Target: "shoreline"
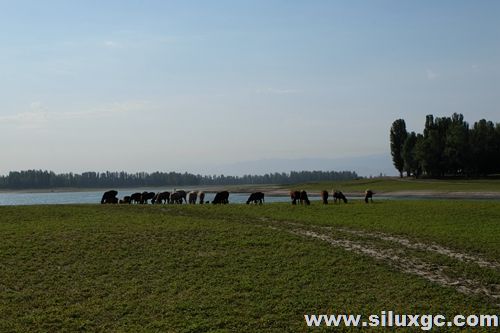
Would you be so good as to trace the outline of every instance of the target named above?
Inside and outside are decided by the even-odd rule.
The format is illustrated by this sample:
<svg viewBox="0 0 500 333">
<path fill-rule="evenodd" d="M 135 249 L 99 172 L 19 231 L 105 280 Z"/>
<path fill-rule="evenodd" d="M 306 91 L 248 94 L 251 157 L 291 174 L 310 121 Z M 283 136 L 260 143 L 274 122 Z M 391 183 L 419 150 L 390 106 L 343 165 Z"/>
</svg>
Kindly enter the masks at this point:
<svg viewBox="0 0 500 333">
<path fill-rule="evenodd" d="M 260 191 L 269 196 L 289 196 L 289 190 L 277 185 L 264 185 L 260 186 L 250 185 L 230 185 L 226 186 L 216 185 L 208 185 L 204 186 L 174 186 L 152 187 L 128 188 L 115 188 L 118 192 L 167 191 L 173 191 L 174 189 L 190 191 L 192 190 L 213 193 L 225 190 L 235 193 L 248 193 Z M 500 192 L 486 191 L 443 191 L 421 190 L 413 191 L 379 191 L 375 193 L 374 198 L 378 196 L 388 198 L 411 198 L 416 199 L 420 198 L 424 199 L 428 198 L 449 199 L 500 199 Z M 103 192 L 109 190 L 109 188 L 55 188 L 53 189 L 31 189 L 13 190 L 1 189 L 0 194 L 33 194 L 68 193 L 72 192 L 76 193 L 99 192 Z M 364 192 L 360 191 L 343 192 L 346 196 L 355 198 L 364 197 Z M 308 195 L 320 195 L 319 191 L 308 191 Z"/>
</svg>

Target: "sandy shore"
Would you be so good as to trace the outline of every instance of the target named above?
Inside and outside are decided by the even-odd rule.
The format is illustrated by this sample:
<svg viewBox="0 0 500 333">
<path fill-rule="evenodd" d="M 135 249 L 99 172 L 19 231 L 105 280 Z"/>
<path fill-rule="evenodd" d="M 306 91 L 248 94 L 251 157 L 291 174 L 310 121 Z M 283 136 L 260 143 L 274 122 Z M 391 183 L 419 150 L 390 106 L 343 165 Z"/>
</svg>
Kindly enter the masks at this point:
<svg viewBox="0 0 500 333">
<path fill-rule="evenodd" d="M 381 196 L 379 197 L 400 198 L 429 198 L 452 199 L 500 199 L 500 192 L 481 192 L 477 191 L 471 192 L 452 192 L 430 191 L 403 191 L 387 192 L 381 191 L 375 193 L 374 197 Z M 289 196 L 289 191 L 285 189 L 277 189 L 267 190 L 263 189 L 262 191 L 268 195 L 273 196 Z M 348 197 L 364 197 L 364 192 L 343 192 Z M 321 194 L 310 191 L 307 193 L 314 195 L 320 195 Z"/>
</svg>

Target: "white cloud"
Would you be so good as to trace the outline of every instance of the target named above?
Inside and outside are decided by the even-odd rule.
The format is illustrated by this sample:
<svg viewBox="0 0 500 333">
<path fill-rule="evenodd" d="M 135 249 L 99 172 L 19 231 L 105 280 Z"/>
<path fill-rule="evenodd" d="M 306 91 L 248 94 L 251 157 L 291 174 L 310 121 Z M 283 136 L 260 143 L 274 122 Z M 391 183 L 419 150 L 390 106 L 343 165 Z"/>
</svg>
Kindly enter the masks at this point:
<svg viewBox="0 0 500 333">
<path fill-rule="evenodd" d="M 109 40 L 104 42 L 104 46 L 108 48 L 121 48 L 123 45 L 122 44 L 115 41 L 114 41 Z"/>
<path fill-rule="evenodd" d="M 13 123 L 17 124 L 19 128 L 24 129 L 32 129 L 44 127 L 48 123 L 49 119 L 49 113 L 42 111 L 31 111 L 27 112 L 22 112 L 17 114 L 5 116 L 0 117 L 0 123 Z"/>
<path fill-rule="evenodd" d="M 29 107 L 30 111 L 20 112 L 12 115 L 0 116 L 0 124 L 4 123 L 9 124 L 14 124 L 21 129 L 33 129 L 45 127 L 52 123 L 59 121 L 86 119 L 91 119 L 109 117 L 119 114 L 140 110 L 142 111 L 146 110 L 150 106 L 148 102 L 144 101 L 130 101 L 108 104 L 85 110 L 69 112 L 53 111 L 49 111 L 42 103 L 37 101 L 30 103 Z"/>
<path fill-rule="evenodd" d="M 29 109 L 36 111 L 36 110 L 40 110 L 44 107 L 42 107 L 42 103 L 38 101 L 33 101 L 35 102 L 31 102 L 29 107 L 31 108 Z"/>
</svg>

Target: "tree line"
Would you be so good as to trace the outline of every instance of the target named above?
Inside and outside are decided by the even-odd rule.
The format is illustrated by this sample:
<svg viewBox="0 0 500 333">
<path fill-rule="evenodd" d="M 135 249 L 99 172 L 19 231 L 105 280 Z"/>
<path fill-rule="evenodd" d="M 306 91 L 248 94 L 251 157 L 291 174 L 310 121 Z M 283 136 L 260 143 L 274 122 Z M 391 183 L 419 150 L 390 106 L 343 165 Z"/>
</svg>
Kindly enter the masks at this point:
<svg viewBox="0 0 500 333">
<path fill-rule="evenodd" d="M 500 123 L 495 123 L 482 119 L 474 123 L 472 127 L 465 121 L 463 115 L 455 113 L 450 117 L 436 117 L 427 114 L 423 133 L 407 132 L 404 119 L 398 119 L 393 122 L 390 131 L 390 142 L 392 159 L 395 167 L 403 178 L 404 171 L 409 176 L 419 177 L 423 175 L 434 178 L 448 176 L 480 177 L 495 174 L 500 174 Z"/>
<path fill-rule="evenodd" d="M 11 171 L 8 175 L 0 176 L 0 188 L 7 189 L 28 189 L 67 188 L 114 188 L 158 186 L 186 186 L 209 185 L 232 185 L 255 184 L 291 184 L 314 181 L 326 181 L 347 180 L 359 178 L 355 171 L 293 171 L 289 173 L 272 173 L 261 175 L 228 176 L 220 175 L 197 175 L 189 173 L 167 172 L 155 172 L 151 173 L 141 172 L 134 173 L 120 172 L 85 172 L 80 174 L 74 173 L 63 173 L 57 174 L 51 171 L 41 170 L 28 170 L 24 171 Z"/>
</svg>

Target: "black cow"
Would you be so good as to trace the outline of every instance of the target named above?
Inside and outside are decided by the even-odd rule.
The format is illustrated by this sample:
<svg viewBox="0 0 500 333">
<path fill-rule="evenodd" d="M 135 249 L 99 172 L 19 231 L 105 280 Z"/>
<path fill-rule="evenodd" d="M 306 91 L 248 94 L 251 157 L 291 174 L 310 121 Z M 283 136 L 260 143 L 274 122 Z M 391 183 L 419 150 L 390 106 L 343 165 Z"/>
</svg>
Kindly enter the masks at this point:
<svg viewBox="0 0 500 333">
<path fill-rule="evenodd" d="M 173 192 L 170 197 L 170 203 L 176 203 L 181 204 L 184 202 L 182 201 L 187 202 L 187 195 L 186 191 L 182 190 L 178 190 L 178 191 Z"/>
<path fill-rule="evenodd" d="M 370 198 L 370 202 L 374 203 L 373 202 L 372 196 L 376 193 L 371 190 L 367 189 L 365 192 L 365 203 L 368 203 Z"/>
<path fill-rule="evenodd" d="M 156 194 L 152 201 L 153 204 L 157 204 L 168 203 L 170 199 L 170 192 L 166 191 L 164 192 L 160 192 Z"/>
<path fill-rule="evenodd" d="M 323 204 L 328 204 L 328 199 L 329 195 L 328 191 L 324 190 L 321 192 L 321 196 L 322 198 Z"/>
<path fill-rule="evenodd" d="M 334 191 L 333 194 L 334 199 L 334 203 L 336 203 L 336 202 L 341 200 L 345 203 L 349 202 L 348 201 L 344 194 L 340 191 Z"/>
<path fill-rule="evenodd" d="M 114 204 L 118 203 L 118 198 L 116 197 L 118 193 L 116 190 L 105 191 L 104 193 L 101 200 L 101 204 Z"/>
<path fill-rule="evenodd" d="M 155 197 L 155 193 L 153 192 L 149 192 L 145 191 L 141 194 L 141 198 L 140 203 L 143 204 L 147 204 L 149 199 L 150 200 L 153 199 Z"/>
<path fill-rule="evenodd" d="M 217 192 L 212 202 L 212 204 L 228 204 L 229 202 L 228 197 L 229 199 L 229 192 L 227 191 L 220 191 L 222 192 Z"/>
<path fill-rule="evenodd" d="M 199 198 L 199 202 L 200 204 L 204 204 L 205 193 L 204 192 L 200 192 L 198 196 Z"/>
<path fill-rule="evenodd" d="M 309 202 L 308 196 L 306 191 L 301 191 L 300 194 L 300 202 L 301 204 L 310 205 L 310 200 Z"/>
<path fill-rule="evenodd" d="M 253 194 L 252 192 L 248 199 L 246 203 L 247 204 L 251 203 L 249 202 L 254 202 L 254 204 L 258 204 L 256 203 L 262 204 L 264 201 L 264 196 L 265 196 L 263 192 L 254 192 Z"/>
<path fill-rule="evenodd" d="M 122 204 L 130 204 L 131 202 L 131 196 L 126 196 L 122 199 L 124 200 L 119 200 L 119 203 Z"/>
<path fill-rule="evenodd" d="M 141 202 L 142 194 L 138 192 L 134 193 L 130 196 L 130 203 L 139 203 Z"/>
</svg>

